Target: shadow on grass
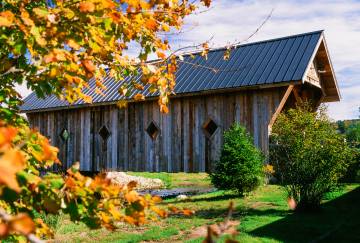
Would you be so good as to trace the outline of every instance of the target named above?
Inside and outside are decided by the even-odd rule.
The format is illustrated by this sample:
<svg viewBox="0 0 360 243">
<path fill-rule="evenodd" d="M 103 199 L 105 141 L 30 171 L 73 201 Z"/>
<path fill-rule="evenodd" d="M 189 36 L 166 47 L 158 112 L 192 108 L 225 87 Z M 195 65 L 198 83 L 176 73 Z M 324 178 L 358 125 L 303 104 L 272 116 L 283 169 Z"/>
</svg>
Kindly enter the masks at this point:
<svg viewBox="0 0 360 243">
<path fill-rule="evenodd" d="M 290 213 L 287 211 L 271 210 L 259 210 L 253 209 L 246 212 L 247 215 L 260 216 L 278 214 L 278 216 L 282 216 L 285 218 L 255 229 L 248 233 L 253 236 L 273 239 L 284 242 L 360 242 L 360 187 L 343 195 L 322 205 L 321 211 L 314 213 Z"/>
</svg>

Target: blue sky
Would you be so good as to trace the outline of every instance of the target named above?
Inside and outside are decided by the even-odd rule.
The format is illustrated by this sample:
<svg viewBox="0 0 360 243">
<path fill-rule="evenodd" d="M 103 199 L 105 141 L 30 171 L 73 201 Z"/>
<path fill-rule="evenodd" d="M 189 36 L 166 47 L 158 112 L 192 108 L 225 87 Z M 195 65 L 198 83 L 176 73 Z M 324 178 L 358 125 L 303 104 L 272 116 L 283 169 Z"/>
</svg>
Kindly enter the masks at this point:
<svg viewBox="0 0 360 243">
<path fill-rule="evenodd" d="M 340 88 L 342 98 L 341 102 L 329 103 L 329 116 L 335 120 L 342 119 L 351 119 L 360 117 L 358 109 L 360 105 L 360 1 L 263 1 L 217 0 L 213 0 L 213 4 L 210 10 L 186 19 L 185 33 L 172 38 L 174 48 L 198 43 L 212 38 L 213 47 L 224 46 L 228 43 L 232 43 L 243 40 L 256 30 L 270 12 L 274 9 L 272 16 L 266 24 L 249 42 L 273 38 L 317 30 L 325 30 L 325 36 Z"/>
<path fill-rule="evenodd" d="M 359 118 L 360 114 L 358 110 L 360 103 L 360 1 L 284 1 L 280 0 L 274 1 L 213 0 L 211 9 L 200 14 L 189 17 L 185 23 L 184 33 L 170 37 L 174 49 L 185 46 L 200 43 L 208 40 L 212 37 L 212 47 L 217 47 L 243 40 L 256 30 L 273 8 L 273 15 L 265 25 L 249 42 L 273 38 L 324 29 L 327 43 L 340 88 L 342 101 L 334 103 L 329 103 L 329 114 L 334 120 Z M 30 92 L 21 86 L 19 90 L 24 97 Z"/>
</svg>

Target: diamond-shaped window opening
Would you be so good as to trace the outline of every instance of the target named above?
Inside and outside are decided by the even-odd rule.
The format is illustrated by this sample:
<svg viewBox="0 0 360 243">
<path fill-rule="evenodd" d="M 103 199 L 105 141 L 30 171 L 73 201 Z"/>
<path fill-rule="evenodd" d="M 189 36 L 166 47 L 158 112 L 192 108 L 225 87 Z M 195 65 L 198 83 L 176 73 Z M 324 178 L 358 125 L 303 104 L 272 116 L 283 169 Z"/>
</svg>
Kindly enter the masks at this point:
<svg viewBox="0 0 360 243">
<path fill-rule="evenodd" d="M 64 128 L 61 132 L 59 136 L 60 136 L 60 138 L 64 141 L 62 142 L 66 142 L 70 137 L 70 134 L 66 128 Z"/>
<path fill-rule="evenodd" d="M 210 138 L 216 131 L 218 127 L 218 125 L 211 119 L 207 120 L 203 125 L 203 130 L 206 136 Z"/>
<path fill-rule="evenodd" d="M 111 133 L 106 126 L 107 125 L 103 125 L 99 130 L 99 134 L 104 141 L 105 141 L 110 137 Z"/>
<path fill-rule="evenodd" d="M 155 140 L 160 132 L 160 129 L 155 122 L 152 121 L 148 126 L 146 130 L 146 131 L 150 137 L 154 140 Z"/>
</svg>

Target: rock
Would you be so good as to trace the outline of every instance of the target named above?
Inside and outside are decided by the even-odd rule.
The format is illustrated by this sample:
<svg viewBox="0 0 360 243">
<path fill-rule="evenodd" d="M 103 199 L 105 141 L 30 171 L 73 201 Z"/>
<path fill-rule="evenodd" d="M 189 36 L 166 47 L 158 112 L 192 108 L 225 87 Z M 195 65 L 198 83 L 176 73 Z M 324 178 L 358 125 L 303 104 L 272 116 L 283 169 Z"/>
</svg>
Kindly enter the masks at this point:
<svg viewBox="0 0 360 243">
<path fill-rule="evenodd" d="M 188 196 L 183 194 L 181 194 L 177 196 L 176 199 L 179 200 L 184 200 L 188 199 Z"/>
<path fill-rule="evenodd" d="M 124 186 L 128 184 L 129 182 L 133 181 L 137 182 L 137 186 L 136 188 L 137 190 L 141 190 L 158 189 L 165 188 L 165 184 L 159 179 L 153 179 L 137 176 L 135 176 L 129 175 L 124 172 L 107 172 L 106 174 L 106 178 L 110 179 L 112 183 Z"/>
</svg>

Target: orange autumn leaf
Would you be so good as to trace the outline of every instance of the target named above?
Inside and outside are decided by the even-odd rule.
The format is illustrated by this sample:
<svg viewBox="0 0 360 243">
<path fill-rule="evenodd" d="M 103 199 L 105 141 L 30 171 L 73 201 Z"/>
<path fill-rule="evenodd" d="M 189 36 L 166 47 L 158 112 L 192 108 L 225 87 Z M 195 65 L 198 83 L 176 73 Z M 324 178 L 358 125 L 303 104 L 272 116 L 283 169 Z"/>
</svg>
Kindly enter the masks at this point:
<svg viewBox="0 0 360 243">
<path fill-rule="evenodd" d="M 53 53 L 49 53 L 49 54 L 44 56 L 44 59 L 43 59 L 45 63 L 47 63 L 56 62 L 57 60 L 57 58 L 55 54 Z"/>
<path fill-rule="evenodd" d="M 293 210 L 296 209 L 297 205 L 296 200 L 295 202 L 294 198 L 291 197 L 287 199 L 287 201 L 289 208 Z"/>
<path fill-rule="evenodd" d="M 211 0 L 201 0 L 202 3 L 203 1 L 203 3 L 206 7 L 210 7 L 211 3 Z"/>
<path fill-rule="evenodd" d="M 35 230 L 35 224 L 31 218 L 26 214 L 21 213 L 17 215 L 9 222 L 9 227 L 10 231 L 11 231 L 25 235 L 27 235 L 34 232 Z"/>
<path fill-rule="evenodd" d="M 9 145 L 16 135 L 17 133 L 17 129 L 13 127 L 0 127 L 0 148 L 6 145 Z"/>
<path fill-rule="evenodd" d="M 131 191 L 125 195 L 125 199 L 130 203 L 131 203 L 135 202 L 139 200 L 139 196 L 137 192 L 135 191 Z"/>
<path fill-rule="evenodd" d="M 138 101 L 145 100 L 145 96 L 141 94 L 135 94 L 134 96 L 134 100 Z"/>
<path fill-rule="evenodd" d="M 132 189 L 136 188 L 137 184 L 137 182 L 135 181 L 130 181 L 127 185 L 128 190 L 134 190 Z"/>
<path fill-rule="evenodd" d="M 96 68 L 92 61 L 90 60 L 84 60 L 81 62 L 84 67 L 85 68 L 87 72 L 91 73 L 95 72 Z"/>
<path fill-rule="evenodd" d="M 160 106 L 160 110 L 162 113 L 166 113 L 166 115 L 169 111 L 168 107 L 165 105 L 161 104 Z"/>
<path fill-rule="evenodd" d="M 182 212 L 184 215 L 189 216 L 193 215 L 194 213 L 194 211 L 192 210 L 187 209 L 183 209 Z"/>
<path fill-rule="evenodd" d="M 144 90 L 144 86 L 140 84 L 134 84 L 134 88 L 138 90 Z"/>
<path fill-rule="evenodd" d="M 9 231 L 9 229 L 8 225 L 4 223 L 0 223 L 0 238 L 3 238 L 8 235 Z"/>
<path fill-rule="evenodd" d="M 170 205 L 169 205 L 168 209 L 173 213 L 177 213 L 179 211 L 178 208 L 174 207 L 176 206 Z"/>
<path fill-rule="evenodd" d="M 18 192 L 20 191 L 20 188 L 17 181 L 16 177 L 16 173 L 20 171 L 24 168 L 25 163 L 25 159 L 21 153 L 20 151 L 14 149 L 10 149 L 6 151 L 5 151 L 3 155 L 0 157 L 0 184 L 4 184 L 10 188 Z"/>
<path fill-rule="evenodd" d="M 154 203 L 158 203 L 162 202 L 162 198 L 158 196 L 154 196 L 153 195 L 152 200 Z"/>
<path fill-rule="evenodd" d="M 68 177 L 67 179 L 66 177 L 65 184 L 67 188 L 72 188 L 76 187 L 76 183 L 74 179 L 70 177 Z"/>
<path fill-rule="evenodd" d="M 162 52 L 159 51 L 157 52 L 156 53 L 158 57 L 158 58 L 165 59 L 166 59 L 166 54 Z"/>
<path fill-rule="evenodd" d="M 156 20 L 152 19 L 148 19 L 145 23 L 146 28 L 150 29 L 151 30 L 155 30 L 157 28 L 158 24 L 157 24 Z"/>
<path fill-rule="evenodd" d="M 158 207 L 152 207 L 151 210 L 157 214 L 159 216 L 163 218 L 167 217 L 167 212 L 165 210 L 157 208 Z"/>
<path fill-rule="evenodd" d="M 136 224 L 136 220 L 133 218 L 129 216 L 124 216 L 124 221 L 130 224 L 135 225 Z"/>
<path fill-rule="evenodd" d="M 116 8 L 116 4 L 111 0 L 102 0 L 101 3 L 103 8 L 107 8 L 112 9 Z"/>
<path fill-rule="evenodd" d="M 57 154 L 59 150 L 55 147 L 50 145 L 49 141 L 46 139 L 44 139 L 41 145 L 42 145 L 43 152 L 42 161 L 52 160 L 55 161 L 57 160 Z"/>
<path fill-rule="evenodd" d="M 5 27 L 9 27 L 13 24 L 14 18 L 14 14 L 10 11 L 5 11 L 0 13 L 0 27 L 4 26 Z"/>
<path fill-rule="evenodd" d="M 95 10 L 95 4 L 91 2 L 83 1 L 85 2 L 80 2 L 79 4 L 79 8 L 80 12 L 94 12 Z"/>
</svg>

